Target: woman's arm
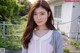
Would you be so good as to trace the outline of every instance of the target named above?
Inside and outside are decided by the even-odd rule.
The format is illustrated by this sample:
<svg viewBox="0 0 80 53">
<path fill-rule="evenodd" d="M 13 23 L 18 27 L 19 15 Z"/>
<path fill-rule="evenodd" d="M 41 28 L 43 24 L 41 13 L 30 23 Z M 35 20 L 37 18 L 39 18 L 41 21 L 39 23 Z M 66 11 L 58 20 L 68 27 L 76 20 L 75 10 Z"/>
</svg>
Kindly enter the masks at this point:
<svg viewBox="0 0 80 53">
<path fill-rule="evenodd" d="M 57 35 L 56 40 L 56 53 L 63 53 L 63 45 L 62 34 L 59 32 L 57 32 L 56 37 Z"/>
</svg>

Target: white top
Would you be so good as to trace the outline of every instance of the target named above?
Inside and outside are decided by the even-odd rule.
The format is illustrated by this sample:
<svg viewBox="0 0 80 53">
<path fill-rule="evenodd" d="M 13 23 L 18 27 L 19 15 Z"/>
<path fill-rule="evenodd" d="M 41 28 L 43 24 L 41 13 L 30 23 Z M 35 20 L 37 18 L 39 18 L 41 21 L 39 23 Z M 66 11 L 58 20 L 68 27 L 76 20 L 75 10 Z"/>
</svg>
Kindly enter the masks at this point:
<svg viewBox="0 0 80 53">
<path fill-rule="evenodd" d="M 52 36 L 51 36 L 53 32 L 53 30 L 49 30 L 49 32 L 43 36 L 41 37 L 39 37 L 33 33 L 33 36 L 30 43 L 29 44 L 28 53 L 52 53 L 53 51 L 53 47 L 50 43 L 51 39 Z"/>
</svg>

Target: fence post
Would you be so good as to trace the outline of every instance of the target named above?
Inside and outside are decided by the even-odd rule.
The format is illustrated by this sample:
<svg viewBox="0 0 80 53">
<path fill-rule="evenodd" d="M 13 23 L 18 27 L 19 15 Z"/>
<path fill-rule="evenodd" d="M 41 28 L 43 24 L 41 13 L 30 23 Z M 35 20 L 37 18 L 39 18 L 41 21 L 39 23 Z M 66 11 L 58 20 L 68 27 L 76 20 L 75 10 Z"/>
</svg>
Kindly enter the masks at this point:
<svg viewBox="0 0 80 53">
<path fill-rule="evenodd" d="M 0 53 L 5 53 L 5 48 L 0 48 Z"/>
<path fill-rule="evenodd" d="M 76 39 L 77 43 L 79 38 L 80 38 L 80 15 L 78 18 L 78 33 L 77 31 L 78 34 L 76 35 Z"/>
<path fill-rule="evenodd" d="M 59 30 L 59 22 L 57 22 L 57 30 Z"/>
<path fill-rule="evenodd" d="M 3 26 L 3 33 L 2 37 L 6 36 L 5 35 L 5 22 L 4 20 L 2 24 Z"/>
</svg>

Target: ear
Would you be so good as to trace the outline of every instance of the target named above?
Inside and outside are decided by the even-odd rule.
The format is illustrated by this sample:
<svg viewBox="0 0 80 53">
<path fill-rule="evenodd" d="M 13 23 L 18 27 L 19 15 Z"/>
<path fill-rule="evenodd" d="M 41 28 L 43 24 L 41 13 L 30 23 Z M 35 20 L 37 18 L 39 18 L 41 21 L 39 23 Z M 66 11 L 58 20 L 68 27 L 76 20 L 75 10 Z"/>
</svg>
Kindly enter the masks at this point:
<svg viewBox="0 0 80 53">
<path fill-rule="evenodd" d="M 51 12 L 49 12 L 48 14 L 48 18 L 50 16 Z"/>
</svg>

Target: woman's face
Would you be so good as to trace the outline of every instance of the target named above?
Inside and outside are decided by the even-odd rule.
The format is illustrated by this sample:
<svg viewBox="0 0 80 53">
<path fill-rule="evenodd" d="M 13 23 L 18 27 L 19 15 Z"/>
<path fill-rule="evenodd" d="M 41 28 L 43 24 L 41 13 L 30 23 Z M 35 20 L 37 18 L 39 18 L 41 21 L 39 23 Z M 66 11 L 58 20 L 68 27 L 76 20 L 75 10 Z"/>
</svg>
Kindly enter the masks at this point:
<svg viewBox="0 0 80 53">
<path fill-rule="evenodd" d="M 40 7 L 36 8 L 38 9 L 35 9 L 33 16 L 33 18 L 36 24 L 39 26 L 45 25 L 45 23 L 46 23 L 50 13 L 47 12 L 44 8 Z"/>
</svg>

